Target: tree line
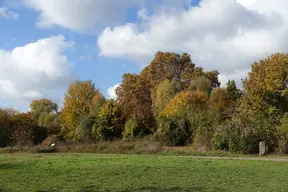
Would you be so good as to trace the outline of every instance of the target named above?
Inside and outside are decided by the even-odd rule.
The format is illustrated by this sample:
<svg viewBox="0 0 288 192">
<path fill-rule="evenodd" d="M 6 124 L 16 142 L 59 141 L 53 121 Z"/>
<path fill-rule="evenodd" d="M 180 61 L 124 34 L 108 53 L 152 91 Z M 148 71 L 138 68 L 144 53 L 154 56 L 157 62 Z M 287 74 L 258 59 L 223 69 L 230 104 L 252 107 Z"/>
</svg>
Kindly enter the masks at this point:
<svg viewBox="0 0 288 192">
<path fill-rule="evenodd" d="M 117 99 L 106 99 L 94 85 L 91 81 L 77 81 L 71 84 L 65 94 L 63 107 L 59 110 L 57 104 L 47 99 L 34 100 L 30 105 L 30 112 L 22 113 L 8 109 L 0 109 L 0 146 L 23 143 L 28 140 L 36 144 L 42 141 L 49 135 L 60 135 L 68 140 L 78 141 L 117 140 L 121 139 L 125 140 L 145 138 L 161 142 L 163 145 L 178 146 L 191 146 L 198 150 L 222 150 L 247 153 L 258 153 L 258 142 L 263 141 L 267 143 L 269 152 L 275 152 L 288 153 L 288 54 L 277 53 L 252 64 L 252 68 L 246 79 L 242 80 L 243 85 L 241 90 L 237 88 L 234 80 L 229 80 L 225 86 L 220 86 L 218 78 L 219 74 L 218 70 L 206 71 L 192 62 L 189 54 L 185 53 L 181 54 L 167 52 L 157 52 L 153 61 L 138 74 L 124 74 L 120 86 L 116 89 Z"/>
</svg>

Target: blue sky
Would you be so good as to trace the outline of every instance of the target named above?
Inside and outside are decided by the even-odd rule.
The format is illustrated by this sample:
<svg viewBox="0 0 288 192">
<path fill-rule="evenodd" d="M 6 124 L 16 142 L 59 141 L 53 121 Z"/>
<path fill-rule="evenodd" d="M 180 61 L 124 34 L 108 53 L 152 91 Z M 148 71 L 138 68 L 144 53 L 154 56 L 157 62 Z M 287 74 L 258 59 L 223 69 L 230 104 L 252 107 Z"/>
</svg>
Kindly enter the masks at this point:
<svg viewBox="0 0 288 192">
<path fill-rule="evenodd" d="M 57 103 L 61 103 L 65 91 L 73 80 L 86 80 L 91 79 L 106 97 L 114 97 L 112 88 L 108 94 L 108 89 L 120 83 L 123 73 L 137 73 L 152 60 L 156 51 L 188 52 L 195 63 L 209 69 L 217 69 L 221 72 L 220 80 L 224 83 L 229 79 L 234 79 L 241 85 L 241 78 L 246 76 L 252 62 L 274 52 L 286 52 L 286 47 L 288 27 L 286 18 L 288 5 L 284 0 L 275 0 L 273 4 L 268 0 L 252 0 L 157 0 L 123 0 L 120 5 L 118 0 L 61 0 L 61 5 L 59 0 L 0 0 L 0 105 L 4 107 L 14 107 L 21 110 L 27 110 L 32 99 L 44 97 L 52 99 Z"/>
<path fill-rule="evenodd" d="M 69 61 L 73 63 L 73 71 L 77 74 L 77 79 L 82 80 L 91 79 L 100 90 L 105 94 L 107 94 L 107 89 L 112 86 L 120 82 L 123 73 L 137 73 L 141 70 L 141 66 L 135 64 L 135 62 L 127 60 L 114 58 L 110 58 L 99 56 L 99 49 L 97 46 L 97 34 L 85 34 L 56 26 L 51 28 L 45 29 L 37 27 L 36 23 L 38 18 L 38 13 L 30 9 L 16 9 L 20 16 L 18 20 L 11 20 L 3 18 L 0 19 L 1 30 L 0 33 L 0 49 L 2 49 L 10 51 L 19 46 L 23 46 L 29 43 L 37 41 L 37 40 L 55 35 L 63 35 L 67 41 L 73 41 L 74 45 L 72 49 L 65 52 L 65 54 L 69 60 Z M 125 22 L 135 22 L 137 18 L 137 11 L 130 9 L 127 14 Z"/>
</svg>

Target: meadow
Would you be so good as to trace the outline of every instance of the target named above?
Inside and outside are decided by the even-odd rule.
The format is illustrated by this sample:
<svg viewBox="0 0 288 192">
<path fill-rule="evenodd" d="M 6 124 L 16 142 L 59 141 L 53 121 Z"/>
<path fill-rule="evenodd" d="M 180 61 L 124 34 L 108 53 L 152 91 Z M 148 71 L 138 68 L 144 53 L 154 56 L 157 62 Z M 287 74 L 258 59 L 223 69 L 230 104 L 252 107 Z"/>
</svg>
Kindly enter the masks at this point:
<svg viewBox="0 0 288 192">
<path fill-rule="evenodd" d="M 154 155 L 148 156 L 126 155 L 118 155 L 74 153 L 33 154 L 29 153 L 11 153 L 9 154 L 0 154 L 0 191 L 117 191 L 121 192 L 144 191 L 203 191 L 207 192 L 218 191 L 236 191 L 254 192 L 273 191 L 282 192 L 287 191 L 288 187 L 288 163 L 284 162 L 253 160 L 205 159 L 201 159 L 185 157 L 160 156 Z"/>
</svg>

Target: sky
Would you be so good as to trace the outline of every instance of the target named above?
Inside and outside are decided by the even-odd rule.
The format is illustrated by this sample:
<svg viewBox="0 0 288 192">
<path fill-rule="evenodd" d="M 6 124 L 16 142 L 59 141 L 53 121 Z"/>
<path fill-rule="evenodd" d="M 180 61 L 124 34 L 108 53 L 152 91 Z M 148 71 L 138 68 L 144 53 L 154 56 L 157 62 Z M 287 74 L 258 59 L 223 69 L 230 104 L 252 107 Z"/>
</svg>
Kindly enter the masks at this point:
<svg viewBox="0 0 288 192">
<path fill-rule="evenodd" d="M 92 80 L 97 88 L 108 98 L 115 98 L 115 88 L 120 84 L 123 73 L 138 73 L 149 64 L 157 51 L 164 51 L 181 53 L 186 52 L 190 54 L 193 62 L 207 70 L 219 69 L 220 74 L 219 78 L 223 87 L 229 78 L 236 80 L 238 86 L 241 86 L 241 79 L 246 77 L 254 61 L 262 59 L 275 52 L 288 52 L 288 0 L 282 0 L 0 0 L 0 106 L 13 108 L 24 111 L 29 109 L 29 104 L 33 99 L 47 98 L 52 100 L 61 106 L 65 92 L 70 84 L 76 80 Z"/>
</svg>

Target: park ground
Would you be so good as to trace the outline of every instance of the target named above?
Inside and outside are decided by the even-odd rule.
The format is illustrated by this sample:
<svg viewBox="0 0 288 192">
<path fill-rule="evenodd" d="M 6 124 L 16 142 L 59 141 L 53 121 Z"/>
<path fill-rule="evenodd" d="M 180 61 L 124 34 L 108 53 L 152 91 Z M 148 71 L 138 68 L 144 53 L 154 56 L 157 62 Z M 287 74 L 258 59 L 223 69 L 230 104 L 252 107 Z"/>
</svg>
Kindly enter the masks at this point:
<svg viewBox="0 0 288 192">
<path fill-rule="evenodd" d="M 288 188 L 288 163 L 287 159 L 271 159 L 224 157 L 219 158 L 211 157 L 185 157 L 148 155 L 144 156 L 138 155 L 114 155 L 74 153 L 33 154 L 29 153 L 12 153 L 8 154 L 0 154 L 0 191 L 90 191 L 117 191 L 121 192 L 144 191 L 215 191 L 225 192 L 226 191 L 261 192 L 265 191 L 286 192 Z"/>
</svg>

